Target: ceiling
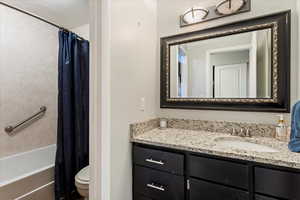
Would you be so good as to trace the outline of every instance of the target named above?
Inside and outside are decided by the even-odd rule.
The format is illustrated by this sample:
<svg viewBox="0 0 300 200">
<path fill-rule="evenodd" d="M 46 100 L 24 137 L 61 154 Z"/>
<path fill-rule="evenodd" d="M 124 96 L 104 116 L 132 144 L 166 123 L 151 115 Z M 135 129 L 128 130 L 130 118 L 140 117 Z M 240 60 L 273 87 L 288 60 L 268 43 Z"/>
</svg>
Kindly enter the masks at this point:
<svg viewBox="0 0 300 200">
<path fill-rule="evenodd" d="M 64 27 L 69 29 L 74 28 L 80 26 L 89 22 L 89 5 L 88 0 L 0 0 L 2 2 L 18 8 L 39 16 L 47 20 Z"/>
</svg>

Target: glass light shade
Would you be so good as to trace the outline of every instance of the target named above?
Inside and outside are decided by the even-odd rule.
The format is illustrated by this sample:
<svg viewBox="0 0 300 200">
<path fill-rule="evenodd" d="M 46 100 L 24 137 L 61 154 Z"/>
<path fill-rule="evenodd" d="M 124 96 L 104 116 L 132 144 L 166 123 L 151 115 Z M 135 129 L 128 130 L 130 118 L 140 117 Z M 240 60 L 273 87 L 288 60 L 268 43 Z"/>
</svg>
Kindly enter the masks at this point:
<svg viewBox="0 0 300 200">
<path fill-rule="evenodd" d="M 246 1 L 244 0 L 222 0 L 216 7 L 217 14 L 218 13 L 222 15 L 227 15 L 232 14 L 238 11 L 245 5 Z"/>
<path fill-rule="evenodd" d="M 209 13 L 210 12 L 206 9 L 198 7 L 194 7 L 192 8 L 191 8 L 184 13 L 182 17 L 183 21 L 188 24 L 192 24 L 195 23 L 200 22 L 204 19 L 206 18 Z"/>
</svg>

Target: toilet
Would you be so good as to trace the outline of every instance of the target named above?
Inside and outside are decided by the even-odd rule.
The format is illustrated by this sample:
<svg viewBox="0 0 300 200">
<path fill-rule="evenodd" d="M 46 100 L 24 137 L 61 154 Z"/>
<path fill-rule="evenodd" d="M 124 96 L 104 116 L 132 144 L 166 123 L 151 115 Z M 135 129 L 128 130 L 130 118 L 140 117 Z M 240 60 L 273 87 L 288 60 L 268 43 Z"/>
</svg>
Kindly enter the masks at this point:
<svg viewBox="0 0 300 200">
<path fill-rule="evenodd" d="M 89 194 L 89 166 L 86 167 L 79 171 L 75 177 L 75 183 L 78 193 L 86 200 L 88 200 Z"/>
</svg>

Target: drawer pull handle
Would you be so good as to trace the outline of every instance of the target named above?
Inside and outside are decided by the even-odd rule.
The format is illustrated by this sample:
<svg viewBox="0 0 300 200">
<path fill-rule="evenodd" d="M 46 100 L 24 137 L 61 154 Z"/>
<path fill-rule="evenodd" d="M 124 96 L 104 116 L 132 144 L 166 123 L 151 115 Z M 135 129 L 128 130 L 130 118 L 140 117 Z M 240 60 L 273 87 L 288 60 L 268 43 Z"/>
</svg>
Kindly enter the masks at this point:
<svg viewBox="0 0 300 200">
<path fill-rule="evenodd" d="M 165 188 L 162 186 L 157 186 L 153 184 L 155 183 L 150 183 L 152 184 L 147 184 L 147 187 L 161 191 L 165 191 Z"/>
<path fill-rule="evenodd" d="M 144 161 L 151 163 L 160 165 L 164 165 L 164 162 L 160 161 L 157 161 L 150 158 L 151 159 L 147 159 Z"/>
</svg>

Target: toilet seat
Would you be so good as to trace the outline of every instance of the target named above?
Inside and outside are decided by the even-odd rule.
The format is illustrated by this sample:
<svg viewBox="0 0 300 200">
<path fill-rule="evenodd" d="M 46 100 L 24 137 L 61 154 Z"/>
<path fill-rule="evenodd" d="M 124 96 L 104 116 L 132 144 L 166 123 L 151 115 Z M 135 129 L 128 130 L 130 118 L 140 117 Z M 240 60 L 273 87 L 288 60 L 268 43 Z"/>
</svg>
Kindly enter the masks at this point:
<svg viewBox="0 0 300 200">
<path fill-rule="evenodd" d="M 79 171 L 75 177 L 76 182 L 80 184 L 87 185 L 85 184 L 89 184 L 89 166 L 86 167 Z"/>
<path fill-rule="evenodd" d="M 80 195 L 84 197 L 85 200 L 88 200 L 89 192 L 89 166 L 86 167 L 79 171 L 75 177 L 75 183 L 77 190 Z"/>
</svg>

